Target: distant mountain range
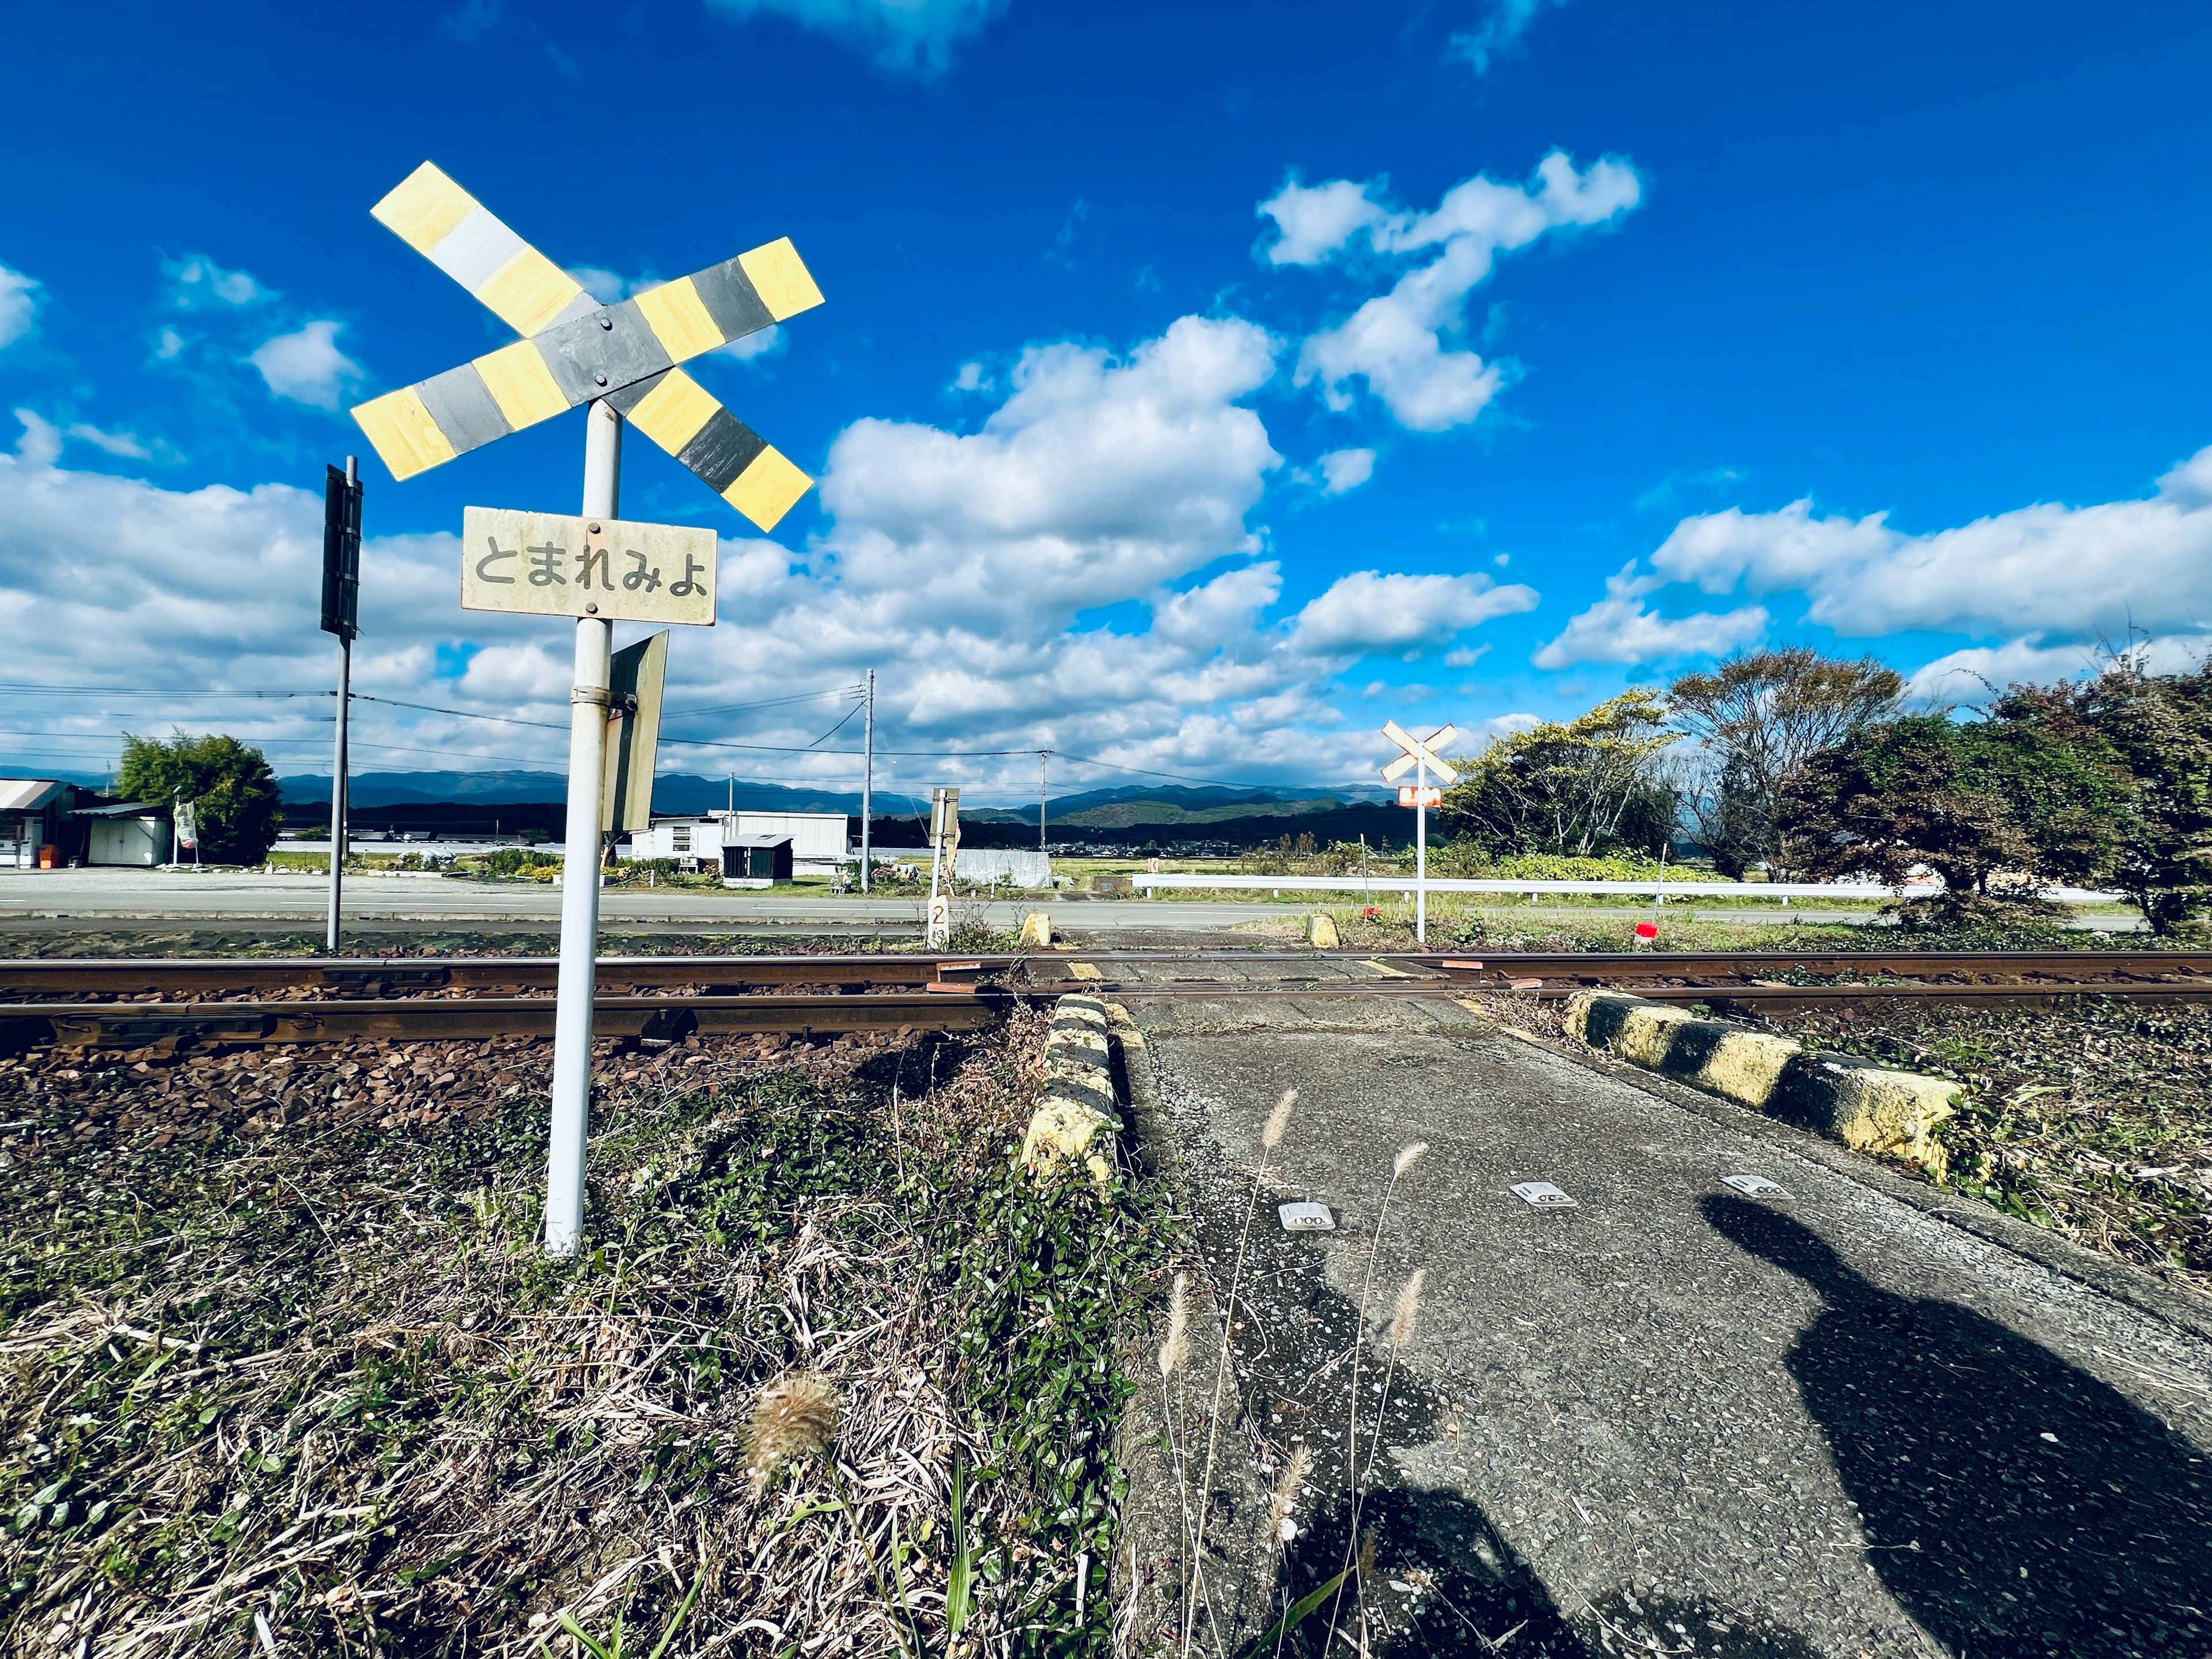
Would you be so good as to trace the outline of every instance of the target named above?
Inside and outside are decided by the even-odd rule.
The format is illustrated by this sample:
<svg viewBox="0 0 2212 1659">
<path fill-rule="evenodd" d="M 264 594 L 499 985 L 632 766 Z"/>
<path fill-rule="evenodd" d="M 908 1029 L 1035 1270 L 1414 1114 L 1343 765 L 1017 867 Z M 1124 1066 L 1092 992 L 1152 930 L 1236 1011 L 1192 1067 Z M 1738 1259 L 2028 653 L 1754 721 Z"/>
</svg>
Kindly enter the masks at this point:
<svg viewBox="0 0 2212 1659">
<path fill-rule="evenodd" d="M 1247 817 L 1286 816 L 1334 810 L 1382 793 L 1355 790 L 1331 795 L 1212 786 L 1123 785 L 1054 797 L 1050 802 L 1049 823 L 1115 829 L 1138 823 L 1199 823 Z M 553 772 L 501 771 L 495 772 L 371 772 L 355 775 L 349 786 L 352 803 L 356 809 L 445 803 L 469 806 L 556 803 L 566 799 L 566 778 Z M 748 811 L 842 811 L 856 816 L 861 808 L 859 791 L 798 787 L 680 775 L 662 775 L 654 779 L 653 807 L 663 813 L 704 812 L 733 805 Z M 295 775 L 278 780 L 287 805 L 300 811 L 330 799 L 329 779 L 316 775 Z M 963 818 L 977 823 L 1036 823 L 1036 805 L 1014 807 L 963 806 Z M 881 789 L 874 797 L 878 814 L 926 810 L 927 796 Z"/>
</svg>

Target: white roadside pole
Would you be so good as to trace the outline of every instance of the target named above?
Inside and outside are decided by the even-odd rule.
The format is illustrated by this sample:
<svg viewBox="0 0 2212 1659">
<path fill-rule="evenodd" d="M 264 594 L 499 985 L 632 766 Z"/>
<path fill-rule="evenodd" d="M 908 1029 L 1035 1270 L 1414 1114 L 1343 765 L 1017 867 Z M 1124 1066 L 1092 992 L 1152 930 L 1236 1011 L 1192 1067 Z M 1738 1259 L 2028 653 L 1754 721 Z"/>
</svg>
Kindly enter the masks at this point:
<svg viewBox="0 0 2212 1659">
<path fill-rule="evenodd" d="M 1413 785 L 1400 787 L 1399 804 L 1414 808 L 1417 816 L 1416 921 L 1416 943 L 1425 945 L 1425 823 L 1427 809 L 1441 793 L 1427 782 L 1431 769 L 1443 786 L 1456 782 L 1457 774 L 1438 751 L 1457 737 L 1455 726 L 1446 725 L 1424 738 L 1416 738 L 1393 720 L 1387 722 L 1382 732 L 1401 750 L 1401 754 L 1381 769 L 1384 781 L 1395 782 L 1410 770 L 1415 777 Z"/>
<path fill-rule="evenodd" d="M 611 622 L 585 616 L 576 621 L 568 795 L 564 834 L 562 920 L 545 1218 L 545 1249 L 556 1256 L 573 1255 L 580 1239 L 584 1200 L 600 875 L 601 799 L 608 729 Z M 622 417 L 603 399 L 587 410 L 581 511 L 587 522 L 613 520 L 617 515 Z"/>
</svg>

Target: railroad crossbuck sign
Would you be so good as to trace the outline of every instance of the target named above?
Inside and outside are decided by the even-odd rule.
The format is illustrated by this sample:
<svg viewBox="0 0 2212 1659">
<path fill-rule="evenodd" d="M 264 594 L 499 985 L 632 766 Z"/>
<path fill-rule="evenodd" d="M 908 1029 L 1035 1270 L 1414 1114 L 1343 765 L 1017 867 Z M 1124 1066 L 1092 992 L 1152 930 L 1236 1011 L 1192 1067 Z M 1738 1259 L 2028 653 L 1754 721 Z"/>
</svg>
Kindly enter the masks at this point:
<svg viewBox="0 0 2212 1659">
<path fill-rule="evenodd" d="M 1419 767 L 1446 786 L 1457 782 L 1457 773 L 1437 752 L 1457 737 L 1455 726 L 1448 725 L 1430 734 L 1426 738 L 1416 738 L 1391 720 L 1382 729 L 1382 733 L 1405 752 L 1382 767 L 1382 777 L 1387 781 L 1394 783 Z M 1411 805 L 1418 804 L 1401 788 L 1401 805 Z M 1436 805 L 1435 798 L 1419 804 Z"/>
<path fill-rule="evenodd" d="M 770 531 L 812 483 L 808 476 L 736 418 L 677 365 L 822 304 L 823 297 L 788 239 L 781 239 L 615 305 L 605 306 L 428 161 L 372 209 L 373 215 L 525 337 L 508 346 L 357 407 L 351 412 L 396 478 L 403 480 L 564 410 L 602 398 L 763 531 Z"/>
</svg>

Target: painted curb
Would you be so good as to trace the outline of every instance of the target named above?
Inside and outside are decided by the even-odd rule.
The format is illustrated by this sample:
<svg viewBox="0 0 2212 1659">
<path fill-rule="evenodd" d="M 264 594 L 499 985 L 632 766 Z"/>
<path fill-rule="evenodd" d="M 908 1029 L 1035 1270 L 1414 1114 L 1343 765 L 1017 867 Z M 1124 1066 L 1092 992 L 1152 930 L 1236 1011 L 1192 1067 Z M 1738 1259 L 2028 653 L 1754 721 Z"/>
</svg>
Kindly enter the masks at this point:
<svg viewBox="0 0 2212 1659">
<path fill-rule="evenodd" d="M 1112 1078 L 1107 1006 L 1097 995 L 1071 994 L 1058 1000 L 1043 1052 L 1043 1078 L 1020 1155 L 1023 1166 L 1042 1178 L 1062 1160 L 1080 1162 L 1097 1182 L 1103 1185 L 1112 1176 L 1112 1139 L 1122 1128 Z M 1093 1151 L 1095 1139 L 1103 1129 L 1109 1133 L 1105 1148 Z"/>
<path fill-rule="evenodd" d="M 1585 1045 L 1841 1142 L 1856 1151 L 1903 1158 L 1940 1179 L 1948 1174 L 1948 1152 L 1936 1137 L 1936 1127 L 1950 1115 L 1960 1085 L 1953 1081 L 1879 1067 L 1853 1057 L 1806 1049 L 1796 1042 L 1620 993 L 1587 990 L 1571 998 L 1564 1021 L 1568 1032 Z"/>
</svg>

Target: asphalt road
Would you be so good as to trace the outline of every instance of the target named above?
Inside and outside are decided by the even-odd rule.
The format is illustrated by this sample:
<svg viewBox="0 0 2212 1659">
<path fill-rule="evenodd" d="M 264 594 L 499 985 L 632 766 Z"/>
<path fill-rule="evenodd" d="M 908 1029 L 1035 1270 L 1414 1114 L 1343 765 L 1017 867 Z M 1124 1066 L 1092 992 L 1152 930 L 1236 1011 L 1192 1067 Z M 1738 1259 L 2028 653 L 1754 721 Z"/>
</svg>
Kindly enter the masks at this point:
<svg viewBox="0 0 2212 1659">
<path fill-rule="evenodd" d="M 1373 1233 L 1400 1149 L 1425 1142 L 1383 1215 L 1366 1321 L 1377 1336 L 1407 1275 L 1427 1271 L 1414 1334 L 1390 1378 L 1380 1460 L 1358 1525 L 1377 1534 L 1367 1650 L 1411 1653 L 2186 1656 L 2212 1650 L 2212 1348 L 2179 1329 L 1763 1138 L 1728 1127 L 1500 1030 L 1457 1004 L 1174 1002 L 1124 999 L 1147 1036 L 1161 1110 L 1176 1127 L 1214 1275 L 1229 1279 L 1267 1116 L 1285 1087 L 1300 1092 L 1255 1231 L 1237 1318 L 1263 1464 L 1277 1467 L 1302 1435 L 1316 1463 L 1284 1580 L 1301 1594 L 1344 1565 L 1350 1354 Z M 1272 1206 L 1294 1197 L 1329 1206 L 1336 1233 L 1285 1235 Z M 1365 1347 L 1358 1434 L 1371 1440 L 1379 1413 L 1379 1339 Z M 1532 1208 L 1511 1188 L 1553 1182 L 1576 1207 Z M 1731 1174 L 1765 1176 L 1781 1191 L 1751 1198 L 1723 1184 Z"/>
<path fill-rule="evenodd" d="M 324 878 L 301 873 L 193 872 L 103 868 L 46 872 L 0 870 L 0 925 L 36 926 L 59 921 L 110 923 L 290 922 L 318 927 L 327 905 Z M 922 901 L 830 895 L 610 890 L 601 896 L 602 922 L 611 930 L 656 926 L 767 933 L 920 933 L 923 921 Z M 547 884 L 455 880 L 439 876 L 353 872 L 344 883 L 344 910 L 349 925 L 404 924 L 545 929 L 558 922 L 560 890 Z M 1310 914 L 1311 902 L 1054 899 L 1039 895 L 990 902 L 960 901 L 957 914 L 1001 929 L 1016 928 L 1029 910 L 1047 908 L 1058 930 L 1084 936 L 1142 932 L 1174 935 L 1224 933 L 1253 921 Z M 1649 915 L 1648 906 L 1568 909 L 1507 902 L 1487 909 L 1519 925 L 1565 925 Z M 1773 908 L 1689 911 L 1701 919 L 1786 926 L 1824 922 L 1865 924 L 1870 912 Z M 2140 925 L 2132 919 L 2097 916 L 2080 925 L 2119 932 Z"/>
</svg>

